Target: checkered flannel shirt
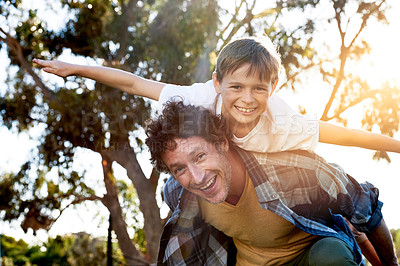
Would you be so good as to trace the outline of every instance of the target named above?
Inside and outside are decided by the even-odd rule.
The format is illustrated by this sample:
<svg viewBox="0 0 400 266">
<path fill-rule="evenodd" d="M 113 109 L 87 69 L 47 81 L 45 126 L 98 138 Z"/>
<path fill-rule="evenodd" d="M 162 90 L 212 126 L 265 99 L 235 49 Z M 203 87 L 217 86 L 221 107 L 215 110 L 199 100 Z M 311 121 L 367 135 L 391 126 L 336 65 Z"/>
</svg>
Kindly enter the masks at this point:
<svg viewBox="0 0 400 266">
<path fill-rule="evenodd" d="M 276 213 L 307 233 L 324 237 L 336 237 L 346 242 L 353 251 L 357 263 L 361 263 L 361 253 L 352 233 L 342 216 L 346 217 L 359 231 L 368 233 L 374 231 L 380 224 L 382 217 L 381 210 L 382 204 L 378 199 L 378 189 L 368 183 L 360 184 L 347 174 L 337 165 L 328 163 L 322 158 L 314 153 L 306 151 L 291 151 L 267 154 L 251 153 L 237 148 L 255 188 L 258 200 L 262 208 Z M 201 217 L 201 211 L 196 196 L 184 189 L 171 177 L 167 182 L 164 189 L 165 200 L 173 212 L 165 227 L 161 240 L 158 261 L 158 265 L 234 265 L 236 257 L 236 251 L 232 239 L 205 222 Z"/>
</svg>

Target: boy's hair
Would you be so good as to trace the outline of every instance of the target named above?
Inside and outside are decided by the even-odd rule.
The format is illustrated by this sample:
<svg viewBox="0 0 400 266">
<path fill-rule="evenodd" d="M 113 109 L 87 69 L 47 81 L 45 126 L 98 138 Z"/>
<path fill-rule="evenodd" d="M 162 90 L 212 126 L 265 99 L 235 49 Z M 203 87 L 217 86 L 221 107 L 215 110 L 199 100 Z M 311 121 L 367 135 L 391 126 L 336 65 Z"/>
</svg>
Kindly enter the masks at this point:
<svg viewBox="0 0 400 266">
<path fill-rule="evenodd" d="M 166 150 L 174 150 L 176 147 L 175 139 L 185 139 L 196 136 L 202 137 L 208 142 L 218 146 L 227 140 L 230 141 L 232 134 L 226 121 L 219 116 L 212 114 L 211 111 L 204 108 L 191 105 L 185 105 L 182 100 L 173 99 L 164 104 L 162 113 L 157 118 L 148 120 L 146 126 L 146 132 L 147 138 L 145 142 L 149 148 L 151 155 L 151 161 L 158 171 L 163 172 L 169 172 L 169 170 L 162 160 L 161 157 Z"/>
<path fill-rule="evenodd" d="M 216 77 L 219 82 L 221 82 L 225 75 L 232 73 L 245 64 L 249 62 L 250 66 L 247 73 L 248 76 L 258 73 L 260 80 L 274 83 L 278 78 L 281 62 L 280 56 L 276 47 L 267 36 L 259 37 L 249 37 L 233 40 L 225 46 L 218 55 L 216 69 Z"/>
</svg>

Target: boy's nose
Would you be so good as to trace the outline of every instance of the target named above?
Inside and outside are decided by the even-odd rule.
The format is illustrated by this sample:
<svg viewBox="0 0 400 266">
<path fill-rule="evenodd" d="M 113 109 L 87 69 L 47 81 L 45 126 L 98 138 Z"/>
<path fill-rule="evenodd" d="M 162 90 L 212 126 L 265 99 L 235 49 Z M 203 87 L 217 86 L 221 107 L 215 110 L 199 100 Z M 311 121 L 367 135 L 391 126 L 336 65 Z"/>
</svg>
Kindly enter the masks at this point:
<svg viewBox="0 0 400 266">
<path fill-rule="evenodd" d="M 252 90 L 244 90 L 243 95 L 242 93 L 241 100 L 245 103 L 250 103 L 254 102 L 254 98 L 253 95 Z"/>
</svg>

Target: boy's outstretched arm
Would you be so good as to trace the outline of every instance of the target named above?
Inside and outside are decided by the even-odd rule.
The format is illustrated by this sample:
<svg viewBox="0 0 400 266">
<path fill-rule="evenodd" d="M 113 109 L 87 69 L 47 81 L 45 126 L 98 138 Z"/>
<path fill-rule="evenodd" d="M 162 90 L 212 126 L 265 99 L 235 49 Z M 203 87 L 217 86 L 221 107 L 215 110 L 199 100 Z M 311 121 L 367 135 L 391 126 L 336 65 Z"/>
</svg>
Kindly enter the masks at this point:
<svg viewBox="0 0 400 266">
<path fill-rule="evenodd" d="M 331 124 L 323 121 L 319 121 L 319 142 L 339 145 L 346 146 L 354 146 L 374 150 L 379 150 L 400 153 L 400 141 L 399 141 L 387 136 L 366 131 L 354 129 L 349 129 L 344 127 Z"/>
<path fill-rule="evenodd" d="M 72 64 L 56 60 L 46 60 L 34 59 L 33 62 L 43 67 L 43 71 L 63 77 L 73 76 L 79 76 L 95 80 L 104 84 L 138 96 L 143 96 L 157 101 L 163 88 L 166 84 L 161 82 L 154 81 L 140 77 L 129 72 L 113 68 L 100 66 L 91 66 Z"/>
</svg>

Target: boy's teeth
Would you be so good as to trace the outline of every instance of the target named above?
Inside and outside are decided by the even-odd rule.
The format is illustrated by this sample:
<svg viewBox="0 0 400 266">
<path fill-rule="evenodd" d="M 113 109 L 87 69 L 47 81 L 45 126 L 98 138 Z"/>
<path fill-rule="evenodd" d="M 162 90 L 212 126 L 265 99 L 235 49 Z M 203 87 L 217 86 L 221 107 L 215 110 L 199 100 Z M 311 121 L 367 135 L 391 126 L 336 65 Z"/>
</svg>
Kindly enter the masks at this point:
<svg viewBox="0 0 400 266">
<path fill-rule="evenodd" d="M 202 190 L 206 190 L 213 182 L 215 178 L 215 177 L 211 179 L 207 184 L 202 187 L 199 188 Z"/>
<path fill-rule="evenodd" d="M 242 112 L 246 112 L 249 113 L 254 111 L 256 109 L 254 108 L 250 108 L 252 109 L 245 108 L 237 107 L 238 110 Z"/>
</svg>

